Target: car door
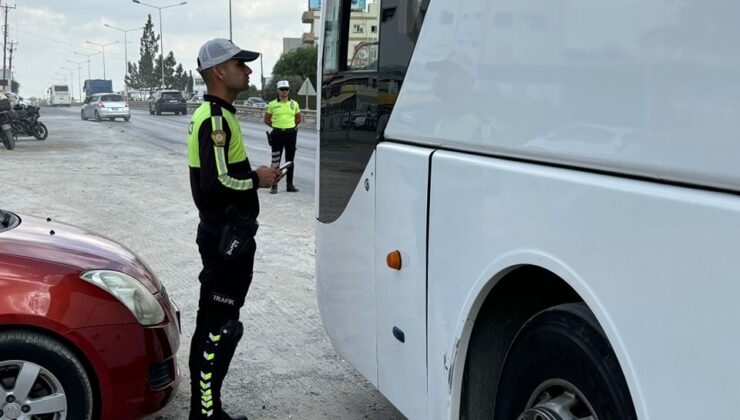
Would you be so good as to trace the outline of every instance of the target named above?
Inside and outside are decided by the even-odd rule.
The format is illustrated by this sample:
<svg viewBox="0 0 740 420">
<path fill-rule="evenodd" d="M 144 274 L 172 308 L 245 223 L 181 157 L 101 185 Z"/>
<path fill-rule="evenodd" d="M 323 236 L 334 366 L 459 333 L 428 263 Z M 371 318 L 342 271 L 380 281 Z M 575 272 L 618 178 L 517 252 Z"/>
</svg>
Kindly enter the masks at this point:
<svg viewBox="0 0 740 420">
<path fill-rule="evenodd" d="M 85 118 L 89 118 L 91 117 L 89 107 L 90 109 L 90 105 L 92 98 L 93 97 L 88 97 L 83 104 L 82 109 L 83 114 Z"/>
</svg>

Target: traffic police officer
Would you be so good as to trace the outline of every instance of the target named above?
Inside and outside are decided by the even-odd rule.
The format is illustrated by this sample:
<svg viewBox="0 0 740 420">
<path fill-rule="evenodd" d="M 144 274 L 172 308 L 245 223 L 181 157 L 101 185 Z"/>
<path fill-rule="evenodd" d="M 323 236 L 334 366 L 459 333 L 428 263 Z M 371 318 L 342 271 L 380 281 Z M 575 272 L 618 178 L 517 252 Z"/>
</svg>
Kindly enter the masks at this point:
<svg viewBox="0 0 740 420">
<path fill-rule="evenodd" d="M 302 122 L 302 116 L 297 102 L 289 98 L 289 82 L 285 80 L 277 81 L 278 97 L 269 103 L 264 118 L 264 123 L 271 127 L 270 142 L 272 150 L 272 166 L 276 168 L 280 166 L 283 149 L 285 149 L 285 162 L 294 161 L 296 150 L 297 131 L 296 126 Z M 287 169 L 287 179 L 286 190 L 289 192 L 299 192 L 293 183 L 293 178 L 295 163 Z M 278 192 L 276 184 L 271 189 L 272 195 Z"/>
<path fill-rule="evenodd" d="M 254 237 L 257 226 L 256 218 L 259 212 L 257 188 L 274 186 L 280 180 L 280 170 L 263 165 L 252 171 L 244 146 L 239 123 L 232 104 L 238 94 L 248 89 L 251 70 L 245 63 L 259 58 L 259 53 L 242 50 L 226 39 L 213 39 L 203 44 L 198 55 L 198 69 L 207 85 L 208 95 L 204 95 L 204 102 L 193 114 L 187 139 L 191 189 L 200 217 L 197 236 L 197 242 L 203 265 L 199 278 L 201 285 L 196 327 L 192 338 L 189 361 L 191 388 L 190 419 L 237 419 L 246 420 L 246 416 L 231 417 L 222 410 L 220 391 L 230 363 L 243 332 L 243 326 L 239 319 L 239 310 L 243 306 L 252 277 L 255 248 Z"/>
</svg>

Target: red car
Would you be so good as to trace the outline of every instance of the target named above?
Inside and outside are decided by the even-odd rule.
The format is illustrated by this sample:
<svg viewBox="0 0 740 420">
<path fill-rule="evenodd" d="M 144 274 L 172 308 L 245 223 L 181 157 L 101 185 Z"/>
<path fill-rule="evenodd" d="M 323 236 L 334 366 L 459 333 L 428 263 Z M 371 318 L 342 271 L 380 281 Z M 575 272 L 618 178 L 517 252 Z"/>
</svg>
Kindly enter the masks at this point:
<svg viewBox="0 0 740 420">
<path fill-rule="evenodd" d="M 157 411 L 166 405 L 175 393 L 179 380 L 176 359 L 180 338 L 178 308 L 169 298 L 163 285 L 136 255 L 115 242 L 74 227 L 46 219 L 27 217 L 0 210 L 0 419 L 136 419 Z"/>
</svg>

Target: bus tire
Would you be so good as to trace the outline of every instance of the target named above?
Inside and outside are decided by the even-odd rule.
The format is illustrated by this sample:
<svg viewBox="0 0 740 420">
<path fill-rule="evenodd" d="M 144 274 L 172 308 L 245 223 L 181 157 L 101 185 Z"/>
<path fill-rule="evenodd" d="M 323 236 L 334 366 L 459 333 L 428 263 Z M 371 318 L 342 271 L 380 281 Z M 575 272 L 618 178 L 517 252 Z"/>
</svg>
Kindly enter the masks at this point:
<svg viewBox="0 0 740 420">
<path fill-rule="evenodd" d="M 519 331 L 506 355 L 496 398 L 494 418 L 523 420 L 540 419 L 562 419 L 558 412 L 566 412 L 572 418 L 585 418 L 591 416 L 600 420 L 636 420 L 637 418 L 627 384 L 617 359 L 597 320 L 584 303 L 575 303 L 554 306 L 538 313 L 529 319 Z"/>
</svg>

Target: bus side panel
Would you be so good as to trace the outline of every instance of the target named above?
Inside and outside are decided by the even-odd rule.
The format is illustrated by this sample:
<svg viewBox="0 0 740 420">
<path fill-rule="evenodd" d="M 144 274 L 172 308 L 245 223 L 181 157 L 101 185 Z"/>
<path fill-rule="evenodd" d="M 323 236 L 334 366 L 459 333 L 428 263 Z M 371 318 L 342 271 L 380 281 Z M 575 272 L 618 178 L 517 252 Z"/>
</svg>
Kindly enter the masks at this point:
<svg viewBox="0 0 740 420">
<path fill-rule="evenodd" d="M 577 291 L 599 320 L 620 362 L 640 420 L 736 418 L 736 402 L 740 396 L 740 365 L 737 361 L 740 283 L 737 268 L 740 245 L 740 200 L 737 196 L 451 152 L 438 152 L 433 155 L 430 198 L 428 295 L 429 299 L 429 400 L 431 418 L 457 418 L 460 378 L 465 356 L 466 320 L 476 315 L 467 312 L 497 273 L 490 268 L 503 259 L 515 264 L 537 264 L 556 272 Z M 675 399 L 686 392 L 690 388 L 690 399 L 681 401 Z M 457 378 L 450 389 L 449 377 Z"/>
<path fill-rule="evenodd" d="M 375 168 L 375 156 L 373 155 L 344 212 L 334 223 L 316 223 L 316 260 L 317 294 L 324 327 L 336 351 L 355 367 L 372 383 L 377 387 L 376 320 L 375 305 L 375 255 L 374 251 L 375 231 L 375 181 L 373 176 Z M 365 181 L 370 188 L 365 190 Z"/>
<path fill-rule="evenodd" d="M 737 134 L 740 130 L 740 34 L 740 1 L 592 0 L 432 0 L 401 91 L 386 132 L 388 138 L 492 154 L 517 157 L 734 190 L 740 190 L 740 167 L 736 159 L 740 152 Z"/>
<path fill-rule="evenodd" d="M 426 356 L 427 352 L 426 307 L 426 227 L 428 178 L 430 149 L 391 144 L 385 141 L 377 147 L 376 252 L 377 338 L 378 348 L 378 389 L 409 419 L 427 419 L 427 371 Z M 399 250 L 401 257 L 401 270 L 389 268 L 385 257 L 394 250 Z"/>
</svg>

